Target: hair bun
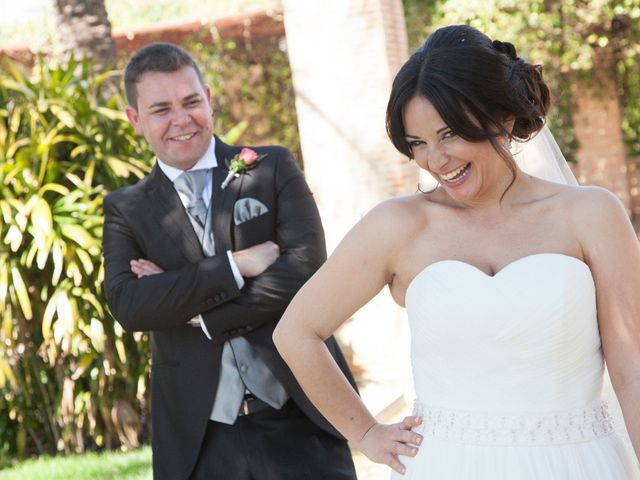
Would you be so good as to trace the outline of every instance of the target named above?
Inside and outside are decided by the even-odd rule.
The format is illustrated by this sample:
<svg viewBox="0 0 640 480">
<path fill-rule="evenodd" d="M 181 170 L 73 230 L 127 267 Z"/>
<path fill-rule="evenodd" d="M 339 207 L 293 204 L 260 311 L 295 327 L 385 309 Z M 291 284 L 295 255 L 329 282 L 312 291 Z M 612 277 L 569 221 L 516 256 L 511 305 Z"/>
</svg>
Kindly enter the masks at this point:
<svg viewBox="0 0 640 480">
<path fill-rule="evenodd" d="M 513 44 L 509 42 L 503 42 L 495 39 L 492 43 L 493 48 L 502 53 L 507 55 L 511 60 L 518 60 L 519 58 L 517 55 L 516 50 Z"/>
</svg>

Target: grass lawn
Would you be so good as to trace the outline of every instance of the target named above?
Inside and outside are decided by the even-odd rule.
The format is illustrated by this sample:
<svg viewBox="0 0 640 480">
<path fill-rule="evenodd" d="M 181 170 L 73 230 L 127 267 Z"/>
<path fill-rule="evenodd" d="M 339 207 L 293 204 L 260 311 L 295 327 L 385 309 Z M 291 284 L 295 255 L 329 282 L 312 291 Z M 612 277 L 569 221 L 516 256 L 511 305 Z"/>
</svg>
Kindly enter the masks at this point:
<svg viewBox="0 0 640 480">
<path fill-rule="evenodd" d="M 151 455 L 151 450 L 148 446 L 141 449 L 126 453 L 119 452 L 91 453 L 66 457 L 45 457 L 35 460 L 28 460 L 0 470 L 0 480 L 137 480 L 152 480 Z M 358 478 L 365 480 L 387 480 L 390 472 L 388 467 L 372 463 L 357 451 L 354 456 Z"/>
<path fill-rule="evenodd" d="M 151 457 L 151 450 L 149 446 L 138 450 L 126 453 L 118 452 L 90 453 L 65 457 L 43 457 L 38 459 L 24 461 L 12 467 L 0 470 L 0 480 L 70 480 L 152 480 Z"/>
</svg>

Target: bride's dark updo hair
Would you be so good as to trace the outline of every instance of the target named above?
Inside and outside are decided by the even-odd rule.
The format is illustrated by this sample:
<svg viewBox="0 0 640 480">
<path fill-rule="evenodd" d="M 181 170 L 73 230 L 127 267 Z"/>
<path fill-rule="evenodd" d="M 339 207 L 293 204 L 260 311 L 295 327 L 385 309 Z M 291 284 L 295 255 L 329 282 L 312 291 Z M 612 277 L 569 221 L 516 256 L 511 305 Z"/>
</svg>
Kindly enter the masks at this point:
<svg viewBox="0 0 640 480">
<path fill-rule="evenodd" d="M 468 141 L 475 142 L 489 140 L 515 173 L 515 166 L 511 157 L 498 138 L 527 140 L 543 127 L 550 104 L 550 92 L 543 79 L 541 65 L 532 65 L 517 56 L 515 47 L 511 43 L 492 40 L 478 29 L 465 25 L 455 25 L 441 28 L 432 33 L 425 42 L 401 68 L 394 81 L 387 108 L 386 121 L 387 131 L 395 147 L 406 156 L 412 157 L 411 149 L 406 141 L 403 120 L 403 110 L 408 101 L 417 96 L 422 96 L 432 104 L 448 127 L 457 135 Z M 509 119 L 514 119 L 514 126 L 510 134 L 502 124 Z"/>
</svg>

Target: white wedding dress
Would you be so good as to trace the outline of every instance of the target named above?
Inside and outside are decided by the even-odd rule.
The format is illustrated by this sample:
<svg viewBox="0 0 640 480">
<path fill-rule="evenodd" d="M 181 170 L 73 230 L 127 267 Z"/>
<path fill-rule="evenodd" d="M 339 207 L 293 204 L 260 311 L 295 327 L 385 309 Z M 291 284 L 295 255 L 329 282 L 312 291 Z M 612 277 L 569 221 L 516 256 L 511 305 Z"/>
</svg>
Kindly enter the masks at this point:
<svg viewBox="0 0 640 480">
<path fill-rule="evenodd" d="M 621 480 L 640 479 L 638 463 L 628 444 L 622 441 L 614 431 L 606 404 L 601 399 L 604 367 L 596 313 L 595 286 L 589 267 L 579 259 L 561 254 L 547 253 L 527 256 L 508 265 L 492 277 L 466 263 L 453 260 L 440 261 L 426 267 L 408 286 L 406 304 L 412 335 L 411 355 L 416 394 L 416 411 L 424 416 L 424 424 L 416 429 L 425 436 L 416 458 L 399 457 L 408 469 L 404 476 L 393 474 L 393 479 L 446 480 Z"/>
</svg>

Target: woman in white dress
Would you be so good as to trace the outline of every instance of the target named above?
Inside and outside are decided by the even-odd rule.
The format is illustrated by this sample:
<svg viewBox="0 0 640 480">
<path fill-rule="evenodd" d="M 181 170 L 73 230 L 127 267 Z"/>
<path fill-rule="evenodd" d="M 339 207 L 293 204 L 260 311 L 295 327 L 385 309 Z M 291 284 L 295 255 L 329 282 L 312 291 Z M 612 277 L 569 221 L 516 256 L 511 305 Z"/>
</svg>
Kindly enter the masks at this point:
<svg viewBox="0 0 640 480">
<path fill-rule="evenodd" d="M 543 129 L 550 97 L 539 67 L 519 59 L 512 44 L 494 41 L 470 26 L 449 26 L 434 32 L 396 75 L 387 111 L 387 128 L 394 146 L 437 180 L 438 185 L 426 193 L 385 201 L 365 216 L 342 241 L 328 261 L 295 297 L 274 333 L 274 342 L 311 400 L 345 437 L 374 461 L 389 465 L 396 473 L 412 479 L 605 480 L 640 479 L 637 457 L 640 452 L 640 246 L 622 204 L 607 190 L 550 182 L 524 172 L 511 154 L 510 142 L 526 141 Z M 378 424 L 331 359 L 322 341 L 387 285 L 396 303 L 406 306 L 412 333 L 411 358 L 417 397 L 415 415 L 393 425 Z M 605 359 L 636 455 L 617 437 L 601 394 Z M 552 149 L 534 156 L 534 162 L 557 166 Z M 569 170 L 561 162 L 559 172 Z"/>
</svg>

